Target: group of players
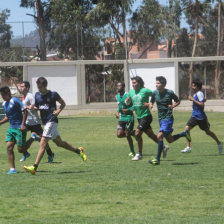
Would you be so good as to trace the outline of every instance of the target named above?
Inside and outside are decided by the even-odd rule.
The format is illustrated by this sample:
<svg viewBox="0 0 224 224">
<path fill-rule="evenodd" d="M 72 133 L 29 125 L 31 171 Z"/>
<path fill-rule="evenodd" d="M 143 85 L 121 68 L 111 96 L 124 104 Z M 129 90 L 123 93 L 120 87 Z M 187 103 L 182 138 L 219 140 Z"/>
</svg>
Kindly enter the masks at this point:
<svg viewBox="0 0 224 224">
<path fill-rule="evenodd" d="M 28 150 L 34 140 L 38 140 L 40 144 L 39 150 L 35 162 L 33 166 L 24 166 L 24 169 L 34 175 L 43 156 L 46 149 L 48 156 L 48 161 L 49 163 L 53 162 L 54 155 L 49 146 L 48 142 L 51 138 L 57 146 L 79 154 L 83 161 L 87 160 L 83 147 L 77 148 L 62 140 L 58 131 L 58 116 L 65 106 L 66 105 L 64 101 L 57 92 L 51 91 L 47 89 L 48 82 L 43 76 L 37 79 L 36 85 L 39 91 L 35 95 L 35 97 L 29 92 L 30 86 L 29 82 L 25 81 L 21 84 L 21 90 L 23 102 L 17 98 L 12 96 L 9 87 L 5 86 L 0 88 L 0 93 L 4 101 L 3 105 L 6 116 L 0 121 L 0 126 L 8 121 L 9 121 L 10 125 L 7 131 L 6 138 L 6 146 L 10 169 L 7 174 L 13 174 L 17 173 L 15 165 L 14 147 L 16 143 L 18 151 L 23 154 L 20 162 L 25 161 L 30 155 Z M 27 131 L 31 131 L 31 138 L 26 142 L 26 137 Z M 37 111 L 40 110 L 41 120 L 40 122 Z M 60 107 L 57 110 L 56 102 L 60 103 Z M 41 127 L 41 121 L 44 126 L 44 128 Z"/>
<path fill-rule="evenodd" d="M 191 152 L 190 143 L 191 141 L 190 130 L 198 125 L 205 133 L 213 138 L 216 142 L 218 146 L 218 151 L 220 155 L 223 150 L 223 145 L 214 133 L 210 129 L 210 125 L 204 110 L 205 99 L 201 90 L 202 86 L 202 82 L 198 79 L 193 80 L 192 84 L 192 88 L 194 95 L 189 97 L 189 100 L 193 102 L 193 108 L 192 115 L 187 123 L 184 131 L 172 136 L 174 119 L 173 114 L 173 109 L 179 105 L 180 101 L 173 91 L 165 88 L 167 80 L 162 76 L 156 77 L 156 91 L 152 91 L 144 87 L 144 82 L 140 76 L 131 78 L 133 88 L 127 94 L 125 91 L 125 84 L 121 82 L 117 83 L 117 93 L 116 98 L 118 105 L 116 116 L 119 120 L 117 130 L 117 137 L 121 138 L 126 136 L 130 149 L 129 157 L 131 155 L 133 161 L 137 161 L 143 158 L 142 152 L 143 144 L 142 136 L 143 132 L 156 143 L 158 144 L 157 156 L 148 162 L 153 165 L 160 165 L 161 153 L 165 159 L 169 147 L 163 143 L 163 138 L 165 138 L 169 144 L 175 141 L 182 137 L 186 138 L 187 147 L 180 152 L 184 153 Z M 22 155 L 21 162 L 25 161 L 30 155 L 28 150 L 35 139 L 40 142 L 40 147 L 34 165 L 30 166 L 24 166 L 24 169 L 34 175 L 44 154 L 46 149 L 49 163 L 53 162 L 54 154 L 50 148 L 48 142 L 51 139 L 58 146 L 79 154 L 83 161 L 87 160 L 83 147 L 74 147 L 65 141 L 62 140 L 58 131 L 58 116 L 65 106 L 65 103 L 58 93 L 47 89 L 48 81 L 43 77 L 39 77 L 36 83 L 39 91 L 34 95 L 29 92 L 30 86 L 29 82 L 25 81 L 21 84 L 22 102 L 17 98 L 12 96 L 9 87 L 5 86 L 0 88 L 0 93 L 4 101 L 3 105 L 6 116 L 0 122 L 0 126 L 9 120 L 10 126 L 7 131 L 6 138 L 6 146 L 10 169 L 7 174 L 13 174 L 17 173 L 15 166 L 14 146 L 17 144 L 17 149 Z M 160 128 L 157 136 L 153 131 L 151 126 L 152 118 L 151 110 L 155 102 L 157 103 L 158 117 Z M 138 145 L 138 152 L 135 153 L 133 141 L 131 136 L 134 136 Z M 137 130 L 133 130 L 134 126 L 134 110 L 138 121 Z M 31 138 L 26 142 L 27 131 L 31 131 Z M 38 116 L 37 110 L 40 110 L 41 122 Z M 57 110 L 56 102 L 61 105 Z M 42 130 L 41 123 L 45 126 Z"/>
<path fill-rule="evenodd" d="M 165 77 L 161 76 L 156 77 L 156 90 L 152 92 L 152 91 L 144 87 L 144 82 L 141 77 L 138 76 L 131 78 L 133 88 L 127 94 L 125 91 L 125 84 L 121 82 L 117 83 L 117 93 L 116 98 L 118 105 L 116 116 L 119 120 L 117 130 L 117 138 L 126 137 L 129 144 L 130 150 L 129 156 L 131 156 L 133 161 L 137 161 L 142 159 L 142 149 L 143 145 L 142 136 L 143 132 L 151 139 L 158 144 L 157 156 L 148 162 L 153 165 L 160 165 L 161 153 L 165 159 L 169 147 L 164 144 L 163 139 L 164 137 L 168 143 L 171 143 L 182 137 L 186 138 L 187 147 L 180 152 L 184 153 L 191 152 L 190 142 L 191 142 L 190 130 L 198 125 L 206 134 L 214 139 L 218 146 L 218 151 L 220 155 L 223 150 L 223 145 L 214 133 L 210 129 L 210 125 L 204 110 L 205 99 L 202 90 L 201 92 L 202 82 L 198 79 L 193 80 L 192 84 L 193 96 L 189 96 L 189 100 L 193 102 L 193 108 L 192 115 L 185 127 L 185 131 L 172 136 L 174 119 L 173 114 L 173 109 L 179 105 L 180 101 L 173 91 L 165 88 L 166 86 L 166 81 Z M 151 127 L 152 117 L 150 110 L 152 109 L 155 102 L 156 102 L 158 111 L 158 117 L 160 128 L 157 136 L 155 135 Z M 131 136 L 135 136 L 138 146 L 138 152 L 135 154 L 133 142 Z M 133 130 L 134 124 L 134 118 L 133 111 L 135 111 L 138 122 L 137 130 Z"/>
</svg>

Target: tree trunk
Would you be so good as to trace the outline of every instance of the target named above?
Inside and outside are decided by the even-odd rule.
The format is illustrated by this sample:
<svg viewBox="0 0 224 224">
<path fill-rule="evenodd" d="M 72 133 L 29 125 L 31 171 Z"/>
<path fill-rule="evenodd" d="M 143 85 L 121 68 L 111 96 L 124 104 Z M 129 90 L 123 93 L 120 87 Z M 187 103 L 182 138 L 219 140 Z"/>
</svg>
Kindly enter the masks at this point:
<svg viewBox="0 0 224 224">
<path fill-rule="evenodd" d="M 198 39 L 198 18 L 199 8 L 199 4 L 198 0 L 196 0 L 196 14 L 194 28 L 195 26 L 195 31 L 194 42 L 192 52 L 192 57 L 195 57 L 195 55 Z M 191 96 L 191 87 L 193 76 L 193 70 L 194 62 L 192 62 L 190 63 L 189 74 L 189 93 Z"/>
<path fill-rule="evenodd" d="M 43 9 L 42 4 L 40 0 L 35 0 L 37 13 L 37 23 L 39 28 L 40 44 L 40 60 L 42 61 L 46 61 L 46 51 L 45 34 L 44 26 Z"/>
<path fill-rule="evenodd" d="M 221 32 L 222 34 L 221 29 L 221 10 L 222 2 L 223 1 L 219 0 L 218 7 L 218 24 L 217 41 L 217 47 L 216 56 L 220 56 L 221 54 Z M 215 76 L 215 94 L 217 99 L 221 99 L 220 94 L 219 88 L 220 90 L 221 73 L 221 61 L 217 61 L 216 63 Z"/>
</svg>

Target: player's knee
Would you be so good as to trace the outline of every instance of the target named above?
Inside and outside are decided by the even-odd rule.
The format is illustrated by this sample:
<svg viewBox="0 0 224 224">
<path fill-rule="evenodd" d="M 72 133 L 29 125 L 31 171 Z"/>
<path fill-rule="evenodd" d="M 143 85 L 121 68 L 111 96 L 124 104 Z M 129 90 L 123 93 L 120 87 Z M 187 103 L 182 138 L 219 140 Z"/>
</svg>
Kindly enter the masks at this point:
<svg viewBox="0 0 224 224">
<path fill-rule="evenodd" d="M 123 134 L 121 133 L 117 133 L 117 137 L 120 138 L 124 137 L 123 136 Z"/>
</svg>

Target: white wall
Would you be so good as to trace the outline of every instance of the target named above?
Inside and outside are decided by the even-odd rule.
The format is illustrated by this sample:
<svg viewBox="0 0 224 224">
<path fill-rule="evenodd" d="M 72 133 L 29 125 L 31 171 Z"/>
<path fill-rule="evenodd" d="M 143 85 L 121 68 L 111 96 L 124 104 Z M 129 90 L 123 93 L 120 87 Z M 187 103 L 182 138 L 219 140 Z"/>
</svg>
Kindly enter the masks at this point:
<svg viewBox="0 0 224 224">
<path fill-rule="evenodd" d="M 155 88 L 156 81 L 156 76 L 163 76 L 167 79 L 167 83 L 166 88 L 169 89 L 173 90 L 174 92 L 178 93 L 178 90 L 176 88 L 176 81 L 179 81 L 175 79 L 175 68 L 174 63 L 150 63 L 148 64 L 129 64 L 129 72 L 130 78 L 131 78 L 138 75 L 139 76 L 144 80 L 145 86 L 145 87 L 155 91 L 156 87 Z M 131 79 L 130 81 L 130 89 L 132 89 Z"/>
<path fill-rule="evenodd" d="M 42 76 L 46 78 L 48 82 L 48 88 L 49 90 L 58 92 L 61 97 L 65 100 L 67 106 L 68 105 L 78 105 L 77 79 L 76 66 L 74 65 L 68 65 L 64 66 L 60 65 L 44 65 L 38 66 L 28 66 L 27 70 L 28 80 L 30 82 L 31 86 L 31 91 L 32 93 L 36 93 L 38 91 L 37 87 L 36 82 L 37 79 Z"/>
</svg>

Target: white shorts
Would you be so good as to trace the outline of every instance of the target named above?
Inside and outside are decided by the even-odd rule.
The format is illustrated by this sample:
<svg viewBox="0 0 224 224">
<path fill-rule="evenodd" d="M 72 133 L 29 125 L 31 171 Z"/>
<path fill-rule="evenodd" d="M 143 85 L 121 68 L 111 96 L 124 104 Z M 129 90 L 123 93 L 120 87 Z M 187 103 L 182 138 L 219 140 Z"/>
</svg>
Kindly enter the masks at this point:
<svg viewBox="0 0 224 224">
<path fill-rule="evenodd" d="M 45 124 L 44 127 L 43 135 L 41 136 L 48 138 L 54 139 L 58 136 L 60 136 L 60 135 L 57 129 L 58 125 L 58 123 L 53 122 L 49 122 Z"/>
</svg>

